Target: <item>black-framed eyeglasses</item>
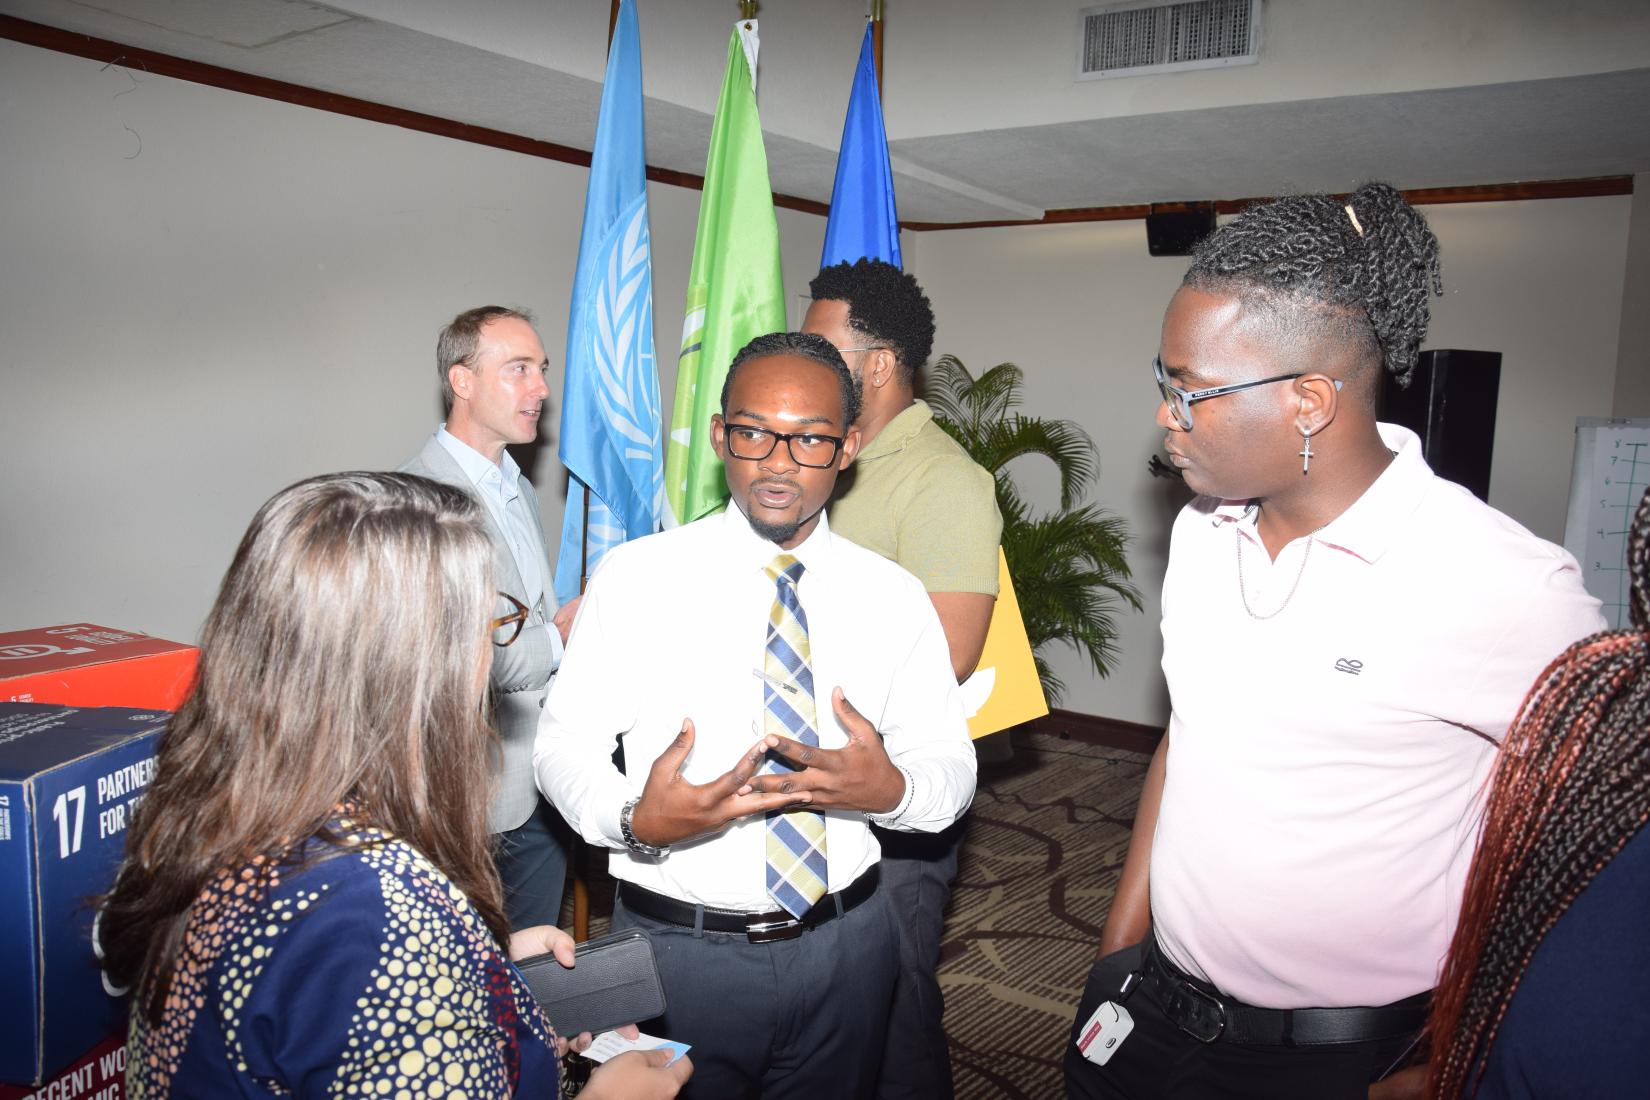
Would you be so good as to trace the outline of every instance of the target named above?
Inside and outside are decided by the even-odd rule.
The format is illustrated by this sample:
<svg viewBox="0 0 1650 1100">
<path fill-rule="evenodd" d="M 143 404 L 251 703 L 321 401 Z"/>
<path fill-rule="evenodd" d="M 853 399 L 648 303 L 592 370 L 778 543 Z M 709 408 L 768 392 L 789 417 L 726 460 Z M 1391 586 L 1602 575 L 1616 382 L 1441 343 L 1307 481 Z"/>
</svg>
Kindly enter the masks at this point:
<svg viewBox="0 0 1650 1100">
<path fill-rule="evenodd" d="M 789 457 L 799 466 L 814 468 L 825 468 L 833 465 L 843 442 L 842 437 L 810 432 L 800 433 L 780 433 L 752 425 L 736 424 L 724 424 L 724 435 L 728 452 L 733 457 L 745 460 L 758 461 L 768 458 L 781 440 L 786 443 Z"/>
<path fill-rule="evenodd" d="M 529 608 L 510 594 L 500 591 L 499 595 L 513 606 L 514 610 L 510 614 L 492 619 L 490 625 L 492 643 L 499 647 L 508 647 L 517 639 L 529 616 Z"/>
<path fill-rule="evenodd" d="M 1262 379 L 1190 391 L 1183 390 L 1170 383 L 1160 358 L 1155 356 L 1152 363 L 1155 378 L 1163 400 L 1181 428 L 1186 431 L 1191 431 L 1193 427 L 1191 405 L 1196 402 L 1274 383 L 1301 378 L 1307 372 L 1296 372 L 1278 375 Z M 1335 389 L 1340 390 L 1343 383 L 1338 378 L 1334 381 Z"/>
</svg>

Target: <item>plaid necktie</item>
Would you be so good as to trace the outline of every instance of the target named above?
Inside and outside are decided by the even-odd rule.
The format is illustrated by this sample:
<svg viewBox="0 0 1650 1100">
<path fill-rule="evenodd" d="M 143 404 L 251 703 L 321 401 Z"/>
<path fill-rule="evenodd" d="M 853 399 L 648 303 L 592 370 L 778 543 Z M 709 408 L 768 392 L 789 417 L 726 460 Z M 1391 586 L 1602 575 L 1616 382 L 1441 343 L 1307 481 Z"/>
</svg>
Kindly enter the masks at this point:
<svg viewBox="0 0 1650 1100">
<path fill-rule="evenodd" d="M 795 590 L 805 566 L 793 556 L 782 553 L 764 569 L 777 586 L 776 599 L 770 612 L 764 656 L 764 732 L 790 738 L 809 745 L 818 745 L 815 704 L 807 620 Z M 766 878 L 768 893 L 787 911 L 799 918 L 828 891 L 824 815 L 817 810 L 791 810 L 767 815 Z M 770 759 L 763 767 L 771 775 L 796 770 L 780 760 Z"/>
</svg>

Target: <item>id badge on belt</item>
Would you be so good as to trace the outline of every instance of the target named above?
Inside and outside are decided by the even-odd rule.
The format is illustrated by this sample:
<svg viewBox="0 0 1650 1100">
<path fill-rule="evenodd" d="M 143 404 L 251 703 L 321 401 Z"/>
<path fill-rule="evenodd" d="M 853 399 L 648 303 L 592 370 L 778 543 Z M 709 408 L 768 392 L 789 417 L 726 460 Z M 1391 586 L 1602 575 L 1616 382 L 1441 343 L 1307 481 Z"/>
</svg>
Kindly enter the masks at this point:
<svg viewBox="0 0 1650 1100">
<path fill-rule="evenodd" d="M 1079 1030 L 1075 1043 L 1083 1057 L 1097 1065 L 1105 1065 L 1133 1030 L 1134 1022 L 1128 1010 L 1119 1002 L 1126 1000 L 1140 980 L 1139 973 L 1130 973 L 1125 979 L 1115 1001 L 1109 999 L 1100 1005 Z"/>
</svg>

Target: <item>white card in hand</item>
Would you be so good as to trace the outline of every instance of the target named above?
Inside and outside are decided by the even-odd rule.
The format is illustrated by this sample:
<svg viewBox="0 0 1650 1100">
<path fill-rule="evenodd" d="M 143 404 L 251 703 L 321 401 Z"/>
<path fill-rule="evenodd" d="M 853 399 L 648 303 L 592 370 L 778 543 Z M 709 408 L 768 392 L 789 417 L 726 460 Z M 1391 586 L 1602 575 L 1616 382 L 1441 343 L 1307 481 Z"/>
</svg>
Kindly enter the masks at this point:
<svg viewBox="0 0 1650 1100">
<path fill-rule="evenodd" d="M 1083 1057 L 1098 1065 L 1105 1065 L 1115 1051 L 1132 1031 L 1133 1025 L 1132 1017 L 1124 1007 L 1108 1001 L 1101 1004 L 1079 1032 L 1076 1043 Z"/>
<path fill-rule="evenodd" d="M 590 1047 L 583 1052 L 583 1057 L 598 1063 L 603 1063 L 619 1054 L 634 1050 L 667 1049 L 673 1051 L 672 1063 L 690 1049 L 689 1045 L 639 1033 L 636 1040 L 625 1039 L 616 1031 L 606 1031 L 595 1037 Z"/>
</svg>

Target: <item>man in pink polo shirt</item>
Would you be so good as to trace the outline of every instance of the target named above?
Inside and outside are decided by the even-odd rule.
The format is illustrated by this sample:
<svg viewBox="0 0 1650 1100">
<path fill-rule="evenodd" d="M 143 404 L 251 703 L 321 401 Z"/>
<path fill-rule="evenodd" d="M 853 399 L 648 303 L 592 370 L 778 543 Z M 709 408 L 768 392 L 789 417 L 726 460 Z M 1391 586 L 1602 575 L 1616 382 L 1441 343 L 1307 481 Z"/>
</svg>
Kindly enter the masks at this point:
<svg viewBox="0 0 1650 1100">
<path fill-rule="evenodd" d="M 1374 418 L 1381 370 L 1407 380 L 1426 330 L 1429 291 L 1437 291 L 1437 239 L 1394 189 L 1375 184 L 1343 200 L 1305 195 L 1250 210 L 1205 241 L 1167 312 L 1156 369 L 1167 454 L 1198 496 L 1175 521 L 1163 597 L 1164 666 L 1173 706 L 1169 728 L 1148 773 L 1127 862 L 1065 1054 L 1071 1096 L 1333 1098 L 1382 1095 L 1378 1082 L 1408 1059 L 1456 919 L 1495 748 L 1539 672 L 1571 642 L 1605 625 L 1571 557 L 1429 470 L 1416 435 Z"/>
</svg>

